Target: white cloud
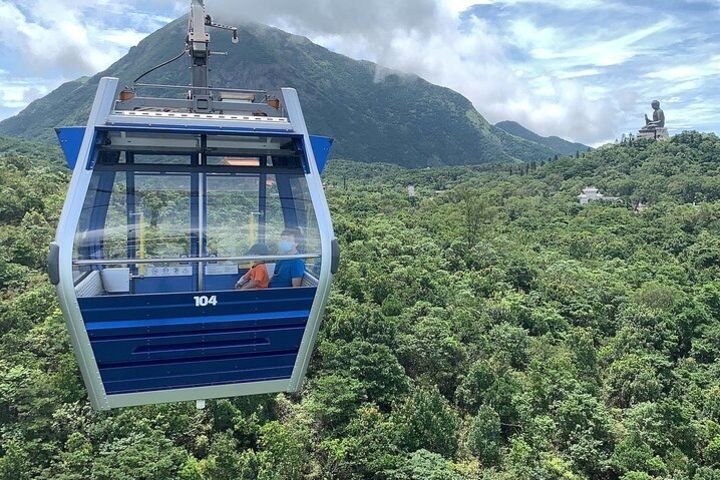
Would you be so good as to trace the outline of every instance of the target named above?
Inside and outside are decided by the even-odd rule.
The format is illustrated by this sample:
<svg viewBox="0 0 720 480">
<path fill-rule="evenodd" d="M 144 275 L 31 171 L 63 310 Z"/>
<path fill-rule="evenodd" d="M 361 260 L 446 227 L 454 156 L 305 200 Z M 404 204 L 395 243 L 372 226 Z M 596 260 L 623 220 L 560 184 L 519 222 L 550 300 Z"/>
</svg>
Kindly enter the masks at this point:
<svg viewBox="0 0 720 480">
<path fill-rule="evenodd" d="M 125 4 L 109 0 L 0 0 L 0 38 L 5 45 L 19 53 L 18 58 L 26 59 L 31 68 L 39 60 L 43 61 L 43 67 L 88 74 L 105 68 L 124 54 L 146 36 L 183 14 L 187 6 L 181 8 L 177 0 L 129 0 Z M 162 8 L 168 15 L 157 15 L 156 8 Z"/>
<path fill-rule="evenodd" d="M 3 79 L 2 84 L 2 89 L 0 89 L 0 108 L 9 109 L 19 109 L 24 107 L 29 103 L 49 93 L 52 89 L 41 79 L 19 80 L 13 80 Z"/>
<path fill-rule="evenodd" d="M 621 64 L 634 57 L 652 50 L 656 45 L 644 47 L 638 46 L 642 41 L 657 33 L 665 31 L 673 26 L 673 21 L 668 18 L 642 29 L 622 35 L 612 29 L 604 29 L 595 34 L 588 35 L 583 37 L 573 36 L 557 28 L 540 28 L 527 19 L 521 19 L 512 23 L 511 31 L 515 43 L 523 47 L 535 58 L 542 61 L 562 61 L 565 66 L 571 65 L 575 66 L 592 65 L 596 67 L 607 67 Z"/>
<path fill-rule="evenodd" d="M 488 3 L 488 2 L 472 0 L 441 0 L 444 6 L 450 11 L 456 14 L 464 12 L 473 6 L 480 4 Z"/>
<path fill-rule="evenodd" d="M 92 3 L 96 8 L 98 2 L 58 0 L 51 1 L 39 0 L 29 0 L 23 3 L 24 9 L 18 8 L 14 3 L 7 0 L 0 0 L 0 39 L 6 48 L 20 60 L 28 71 L 36 74 L 57 75 L 67 78 L 94 73 L 103 69 L 125 53 L 134 44 L 146 34 L 129 29 L 121 30 L 108 29 L 95 20 L 86 18 L 83 14 L 83 8 Z"/>
<path fill-rule="evenodd" d="M 20 108 L 27 103 L 25 103 L 25 88 L 12 86 L 5 86 L 0 94 L 0 105 L 7 108 Z"/>
<path fill-rule="evenodd" d="M 616 127 L 617 109 L 610 101 L 589 98 L 578 78 L 595 74 L 595 70 L 585 69 L 574 74 L 569 73 L 582 58 L 598 60 L 600 64 L 613 64 L 622 60 L 617 52 L 606 53 L 604 49 L 592 50 L 592 43 L 572 54 L 573 62 L 555 72 L 514 65 L 507 55 L 508 35 L 499 33 L 484 20 L 473 16 L 465 20 L 460 15 L 473 5 L 486 2 L 466 0 L 415 0 L 348 2 L 313 0 L 298 2 L 291 0 L 277 0 L 272 10 L 256 0 L 207 0 L 208 8 L 219 19 L 230 21 L 255 20 L 310 37 L 313 41 L 352 57 L 371 60 L 391 69 L 415 73 L 434 83 L 454 89 L 469 98 L 480 112 L 492 122 L 508 119 L 517 120 L 541 134 L 564 136 L 588 142 L 613 136 Z M 539 29 L 529 22 L 519 22 L 510 36 L 512 41 L 531 48 L 541 57 L 559 61 L 563 58 L 550 47 L 563 38 L 555 29 Z M 578 2 L 566 8 L 588 8 L 587 2 Z M 606 115 L 607 121 L 599 124 L 595 116 L 599 113 Z"/>
<path fill-rule="evenodd" d="M 573 70 L 565 71 L 558 74 L 558 79 L 572 79 L 586 77 L 594 76 L 602 74 L 602 70 L 595 68 L 588 68 L 590 69 Z"/>
<path fill-rule="evenodd" d="M 628 11 L 633 9 L 623 2 L 616 2 L 608 0 L 479 0 L 475 1 L 469 0 L 442 0 L 451 5 L 457 5 L 463 7 L 462 11 L 474 5 L 497 5 L 516 6 L 520 7 L 535 6 L 551 7 L 557 9 L 571 11 L 584 11 L 597 9 L 610 10 L 617 10 Z"/>
<path fill-rule="evenodd" d="M 700 64 L 696 63 L 690 64 L 670 66 L 649 72 L 645 76 L 646 78 L 662 80 L 666 82 L 689 82 L 707 77 L 711 77 L 720 75 L 720 55 L 716 55 L 707 61 Z"/>
<path fill-rule="evenodd" d="M 0 0 L 0 42 L 5 50 L 0 64 L 0 106 L 5 114 L 22 107 L 66 81 L 85 75 L 91 75 L 103 70 L 119 58 L 148 34 L 166 23 L 167 18 L 151 13 L 143 13 L 136 10 L 130 5 L 107 0 Z M 174 11 L 173 0 L 145 0 L 144 4 L 165 4 L 170 13 Z M 107 22 L 120 21 L 125 25 L 116 27 Z"/>
<path fill-rule="evenodd" d="M 140 32 L 130 29 L 109 29 L 98 32 L 97 38 L 99 38 L 103 43 L 107 42 L 123 49 L 127 49 L 130 46 L 136 45 L 148 35 L 144 32 Z"/>
</svg>

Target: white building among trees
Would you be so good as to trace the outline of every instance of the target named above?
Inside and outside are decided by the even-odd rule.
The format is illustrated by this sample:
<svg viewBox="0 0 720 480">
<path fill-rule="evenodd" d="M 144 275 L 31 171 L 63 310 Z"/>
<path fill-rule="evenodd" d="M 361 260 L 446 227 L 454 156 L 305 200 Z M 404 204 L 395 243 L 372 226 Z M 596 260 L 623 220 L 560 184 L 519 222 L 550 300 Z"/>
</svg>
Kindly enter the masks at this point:
<svg viewBox="0 0 720 480">
<path fill-rule="evenodd" d="M 594 201 L 617 202 L 621 200 L 619 197 L 612 197 L 606 196 L 600 192 L 598 188 L 592 187 L 586 187 L 583 191 L 581 195 L 578 197 L 581 205 L 586 205 L 591 202 Z"/>
</svg>

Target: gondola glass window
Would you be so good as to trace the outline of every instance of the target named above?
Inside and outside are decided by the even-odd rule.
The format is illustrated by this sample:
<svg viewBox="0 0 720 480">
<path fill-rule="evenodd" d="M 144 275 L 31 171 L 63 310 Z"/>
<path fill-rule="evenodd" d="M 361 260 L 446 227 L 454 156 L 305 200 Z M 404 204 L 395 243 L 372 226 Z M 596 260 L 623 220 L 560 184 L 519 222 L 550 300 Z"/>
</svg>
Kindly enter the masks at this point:
<svg viewBox="0 0 720 480">
<path fill-rule="evenodd" d="M 292 137 L 238 137 L 199 135 L 164 135 L 161 143 L 149 135 L 114 131 L 106 133 L 99 147 L 89 190 L 75 237 L 74 270 L 77 295 L 82 297 L 129 294 L 177 293 L 232 290 L 239 277 L 256 261 L 267 261 L 271 275 L 276 262 L 283 259 L 277 245 L 283 230 L 292 229 L 299 232 L 301 240 L 296 254 L 306 263 L 305 286 L 315 286 L 320 268 L 320 236 L 306 180 L 306 161 L 298 150 L 301 143 Z M 266 259 L 249 255 L 251 246 L 264 244 L 269 252 Z"/>
</svg>

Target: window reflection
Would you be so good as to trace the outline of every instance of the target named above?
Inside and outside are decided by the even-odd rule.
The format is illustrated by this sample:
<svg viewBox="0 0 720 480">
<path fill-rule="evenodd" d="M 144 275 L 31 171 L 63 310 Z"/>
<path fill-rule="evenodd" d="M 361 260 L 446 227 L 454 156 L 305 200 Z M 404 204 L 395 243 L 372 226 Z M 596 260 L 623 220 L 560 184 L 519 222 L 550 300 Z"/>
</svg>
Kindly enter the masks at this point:
<svg viewBox="0 0 720 480">
<path fill-rule="evenodd" d="M 296 256 L 291 278 L 303 273 L 303 285 L 312 285 L 313 275 L 319 272 L 320 236 L 300 156 L 292 139 L 249 137 L 237 151 L 232 151 L 232 138 L 196 140 L 177 138 L 178 149 L 188 149 L 189 145 L 207 145 L 205 149 L 214 153 L 205 156 L 199 148 L 186 152 L 143 152 L 135 139 L 132 150 L 119 150 L 113 145 L 100 153 L 99 167 L 94 171 L 76 235 L 74 255 L 74 273 L 78 285 L 87 277 L 94 277 L 101 288 L 90 288 L 91 295 L 122 293 L 133 294 L 233 290 L 254 265 L 264 264 L 272 288 L 274 275 L 286 275 L 288 256 Z M 298 243 L 289 255 L 282 248 L 282 238 L 289 230 L 297 232 Z M 297 286 L 284 281 L 281 288 Z"/>
</svg>

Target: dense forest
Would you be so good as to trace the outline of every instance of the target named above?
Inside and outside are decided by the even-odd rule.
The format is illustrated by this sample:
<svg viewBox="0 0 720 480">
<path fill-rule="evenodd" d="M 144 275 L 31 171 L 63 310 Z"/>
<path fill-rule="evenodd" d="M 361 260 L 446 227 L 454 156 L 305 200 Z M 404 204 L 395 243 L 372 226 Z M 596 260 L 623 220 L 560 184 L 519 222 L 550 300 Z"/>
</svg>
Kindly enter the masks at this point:
<svg viewBox="0 0 720 480">
<path fill-rule="evenodd" d="M 54 295 L 43 270 L 46 248 L 52 237 L 68 179 L 56 149 L 0 139 L 0 398 L 0 480 L 56 479 L 61 480 L 411 479 L 720 480 L 720 139 L 713 135 L 685 133 L 663 143 L 636 142 L 605 147 L 576 158 L 563 158 L 546 164 L 504 165 L 417 170 L 336 161 L 324 179 L 344 255 L 307 381 L 301 394 L 210 401 L 204 411 L 188 403 L 97 413 L 90 409 Z M 591 184 L 624 201 L 580 206 L 576 195 Z M 414 185 L 418 196 L 408 197 L 407 185 Z"/>
</svg>

